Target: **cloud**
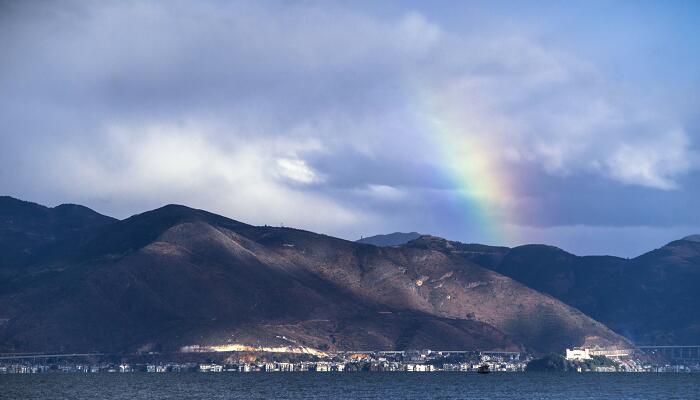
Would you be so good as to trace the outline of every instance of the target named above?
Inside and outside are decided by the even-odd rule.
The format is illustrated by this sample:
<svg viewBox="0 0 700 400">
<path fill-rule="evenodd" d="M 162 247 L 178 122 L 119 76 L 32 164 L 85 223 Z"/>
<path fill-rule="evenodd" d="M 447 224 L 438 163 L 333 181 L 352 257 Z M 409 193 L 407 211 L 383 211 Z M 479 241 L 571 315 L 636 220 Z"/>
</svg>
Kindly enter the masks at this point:
<svg viewBox="0 0 700 400">
<path fill-rule="evenodd" d="M 533 42 L 520 39 L 500 41 L 496 38 L 485 51 L 464 60 L 466 70 L 425 89 L 433 105 L 431 112 L 462 134 L 477 137 L 497 161 L 533 163 L 552 175 L 567 175 L 581 173 L 595 173 L 622 183 L 666 190 L 677 188 L 677 179 L 698 167 L 694 161 L 697 157 L 688 134 L 671 112 L 663 112 L 665 107 L 620 94 L 612 95 L 611 90 L 624 90 L 616 84 L 605 79 L 596 68 L 570 55 L 548 50 Z"/>
<path fill-rule="evenodd" d="M 565 184 L 547 186 L 538 192 L 520 183 L 540 176 L 573 180 L 584 176 L 622 186 L 680 193 L 698 166 L 694 138 L 670 103 L 661 101 L 645 88 L 632 89 L 614 81 L 592 60 L 564 51 L 543 38 L 510 30 L 461 31 L 411 10 L 383 14 L 325 3 L 167 2 L 109 2 L 21 3 L 6 5 L 0 21 L 0 124 L 0 185 L 10 192 L 42 202 L 81 201 L 120 217 L 165 203 L 182 202 L 255 223 L 285 223 L 347 237 L 399 229 L 452 233 L 478 240 L 480 227 L 473 225 L 455 194 L 472 190 L 449 179 L 448 155 L 469 146 L 452 146 L 430 127 L 436 121 L 444 123 L 453 139 L 468 138 L 489 168 L 499 169 L 499 177 L 513 178 L 513 186 L 495 206 L 546 203 L 554 216 L 568 204 L 553 204 Z M 529 217 L 526 207 L 515 211 L 506 223 L 536 225 L 545 223 Z M 557 221 L 547 219 L 547 226 L 568 221 L 564 216 Z M 643 216 L 625 222 L 643 224 Z"/>
<path fill-rule="evenodd" d="M 407 193 L 399 188 L 391 186 L 385 185 L 370 184 L 367 188 L 360 191 L 363 194 L 382 201 L 393 202 L 397 202 L 405 200 L 408 195 Z"/>
<path fill-rule="evenodd" d="M 337 204 L 321 193 L 309 193 L 279 181 L 280 167 L 284 178 L 305 184 L 312 182 L 317 178 L 301 159 L 279 158 L 291 152 L 302 154 L 319 150 L 314 143 L 287 143 L 285 138 L 261 138 L 243 143 L 226 143 L 216 138 L 216 127 L 197 123 L 184 125 L 114 126 L 108 128 L 108 136 L 104 150 L 91 151 L 86 148 L 63 148 L 56 158 L 61 168 L 46 172 L 52 182 L 79 198 L 108 198 L 112 203 L 136 198 L 155 207 L 168 202 L 177 202 L 218 212 L 253 223 L 304 226 L 323 231 L 361 224 L 367 217 L 366 213 L 349 209 Z"/>
<path fill-rule="evenodd" d="M 611 155 L 605 166 L 611 175 L 622 182 L 629 183 L 634 183 L 667 190 L 678 188 L 674 178 L 678 175 L 689 170 L 693 167 L 693 156 L 689 149 L 690 145 L 687 137 L 683 131 L 675 130 L 667 133 L 660 133 L 653 138 L 640 145 L 634 146 L 627 144 L 620 144 Z"/>
<path fill-rule="evenodd" d="M 317 175 L 307 164 L 304 160 L 296 159 L 281 158 L 276 160 L 279 174 L 293 181 L 305 184 L 308 184 L 320 181 L 320 179 Z"/>
</svg>

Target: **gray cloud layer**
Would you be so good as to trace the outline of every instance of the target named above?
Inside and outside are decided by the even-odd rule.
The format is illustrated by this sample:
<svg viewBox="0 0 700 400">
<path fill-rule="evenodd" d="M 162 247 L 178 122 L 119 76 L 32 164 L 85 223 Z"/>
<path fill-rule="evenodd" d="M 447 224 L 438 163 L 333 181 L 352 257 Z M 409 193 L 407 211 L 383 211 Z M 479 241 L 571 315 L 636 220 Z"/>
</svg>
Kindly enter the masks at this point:
<svg viewBox="0 0 700 400">
<path fill-rule="evenodd" d="M 410 9 L 383 17 L 328 4 L 193 2 L 4 3 L 0 26 L 0 136 L 0 186 L 10 194 L 51 204 L 65 201 L 80 202 L 121 217 L 172 201 L 205 208 L 248 222 L 293 225 L 346 237 L 396 230 L 418 230 L 470 241 L 497 240 L 485 235 L 468 197 L 478 186 L 451 180 L 443 142 L 464 137 L 481 146 L 457 157 L 482 157 L 502 171 L 484 179 L 498 179 L 507 174 L 511 183 L 491 208 L 493 223 L 506 224 L 521 233 L 511 242 L 547 241 L 581 251 L 611 251 L 604 240 L 581 244 L 581 238 L 613 238 L 645 225 L 645 242 L 620 241 L 621 253 L 638 251 L 649 243 L 700 226 L 688 202 L 697 198 L 698 162 L 694 139 L 678 104 L 610 80 L 595 62 L 547 45 L 542 40 L 505 31 L 480 35 L 450 30 Z M 449 139 L 428 128 L 435 121 L 449 125 Z M 671 213 L 662 203 L 678 206 Z"/>
</svg>

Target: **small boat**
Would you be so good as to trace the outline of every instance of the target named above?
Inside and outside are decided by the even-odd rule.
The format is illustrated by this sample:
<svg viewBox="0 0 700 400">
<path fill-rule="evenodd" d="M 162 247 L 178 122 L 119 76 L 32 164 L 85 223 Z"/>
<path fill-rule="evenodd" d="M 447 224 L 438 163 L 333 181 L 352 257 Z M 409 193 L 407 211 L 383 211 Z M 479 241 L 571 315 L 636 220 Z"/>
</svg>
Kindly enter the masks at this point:
<svg viewBox="0 0 700 400">
<path fill-rule="evenodd" d="M 477 370 L 477 373 L 482 374 L 486 374 L 490 373 L 490 370 L 488 365 L 486 364 L 482 364 L 484 365 L 479 366 Z"/>
</svg>

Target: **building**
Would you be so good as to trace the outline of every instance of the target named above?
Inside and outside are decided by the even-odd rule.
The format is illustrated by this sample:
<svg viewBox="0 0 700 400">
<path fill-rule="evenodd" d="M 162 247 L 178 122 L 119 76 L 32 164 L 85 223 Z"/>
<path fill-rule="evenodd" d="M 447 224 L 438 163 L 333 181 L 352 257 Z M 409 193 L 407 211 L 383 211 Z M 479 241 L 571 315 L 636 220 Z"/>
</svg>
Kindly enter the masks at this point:
<svg viewBox="0 0 700 400">
<path fill-rule="evenodd" d="M 328 372 L 331 370 L 330 365 L 329 363 L 321 362 L 317 362 L 316 365 L 315 371 L 320 372 Z"/>
<path fill-rule="evenodd" d="M 589 349 L 582 348 L 578 348 L 570 349 L 566 348 L 566 359 L 569 360 L 579 360 L 577 361 L 583 360 L 590 359 L 591 357 Z"/>
<path fill-rule="evenodd" d="M 223 366 L 222 365 L 214 364 L 200 364 L 199 367 L 199 371 L 202 372 L 222 372 L 223 368 Z"/>
<path fill-rule="evenodd" d="M 632 351 L 629 349 L 607 349 L 595 348 L 590 350 L 590 356 L 604 356 L 610 358 L 614 358 L 625 357 L 630 355 Z"/>
</svg>

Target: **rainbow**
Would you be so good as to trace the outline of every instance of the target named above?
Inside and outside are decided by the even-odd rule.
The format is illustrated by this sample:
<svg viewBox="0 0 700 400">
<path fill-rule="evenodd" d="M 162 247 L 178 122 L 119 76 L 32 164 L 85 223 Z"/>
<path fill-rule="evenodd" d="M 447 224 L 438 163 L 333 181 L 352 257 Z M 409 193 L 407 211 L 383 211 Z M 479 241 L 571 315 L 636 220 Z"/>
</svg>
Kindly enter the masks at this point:
<svg viewBox="0 0 700 400">
<path fill-rule="evenodd" d="M 513 224 L 514 192 L 510 174 L 505 170 L 502 157 L 498 152 L 502 146 L 494 140 L 490 140 L 483 135 L 475 134 L 481 127 L 470 121 L 468 115 L 462 115 L 451 106 L 443 104 L 448 99 L 431 96 L 420 96 L 423 100 L 420 104 L 420 122 L 422 130 L 429 136 L 429 141 L 433 144 L 440 159 L 439 166 L 444 173 L 447 185 L 458 194 L 461 203 L 459 212 L 464 214 L 465 223 L 469 224 L 468 230 L 474 234 L 475 241 L 501 245 L 511 245 L 519 242 L 517 233 Z"/>
</svg>

